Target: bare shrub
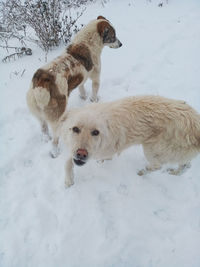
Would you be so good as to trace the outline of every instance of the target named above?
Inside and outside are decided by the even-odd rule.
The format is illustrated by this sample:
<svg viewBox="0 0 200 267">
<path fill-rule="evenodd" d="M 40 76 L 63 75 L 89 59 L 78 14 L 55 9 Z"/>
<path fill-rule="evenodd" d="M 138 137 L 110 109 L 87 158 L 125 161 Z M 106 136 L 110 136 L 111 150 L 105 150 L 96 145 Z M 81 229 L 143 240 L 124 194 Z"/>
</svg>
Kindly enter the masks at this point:
<svg viewBox="0 0 200 267">
<path fill-rule="evenodd" d="M 10 47 L 8 46 L 4 48 L 9 49 L 14 49 L 15 51 L 15 52 L 7 56 L 2 59 L 2 62 L 7 62 L 11 60 L 16 60 L 16 58 L 19 58 L 23 56 L 24 55 L 32 55 L 32 50 L 29 48 L 23 47 L 19 48 L 21 47 Z M 2 45 L 1 47 L 3 47 Z"/>
<path fill-rule="evenodd" d="M 8 45 L 8 40 L 14 37 L 18 36 L 22 36 L 28 38 L 26 31 L 28 26 L 34 30 L 35 34 L 38 39 L 28 39 L 36 42 L 43 49 L 47 51 L 53 47 L 58 46 L 61 42 L 68 43 L 71 39 L 74 32 L 76 33 L 79 29 L 77 25 L 78 18 L 83 14 L 84 10 L 85 9 L 81 9 L 81 11 L 74 12 L 73 17 L 71 14 L 71 8 L 79 7 L 90 0 L 79 1 L 61 0 L 26 0 L 23 2 L 20 0 L 7 0 L 0 4 L 0 20 L 1 24 L 0 33 L 0 41 L 4 41 Z"/>
<path fill-rule="evenodd" d="M 26 47 L 26 40 L 34 42 L 47 52 L 53 47 L 58 46 L 62 43 L 68 44 L 70 41 L 73 34 L 79 31 L 79 30 L 82 25 L 78 26 L 78 19 L 82 16 L 87 4 L 98 1 L 104 4 L 109 0 L 5 0 L 0 3 L 0 42 L 9 48 L 9 40 L 16 38 L 20 43 L 22 47 Z M 31 28 L 34 32 L 34 38 L 27 34 L 27 29 Z"/>
</svg>

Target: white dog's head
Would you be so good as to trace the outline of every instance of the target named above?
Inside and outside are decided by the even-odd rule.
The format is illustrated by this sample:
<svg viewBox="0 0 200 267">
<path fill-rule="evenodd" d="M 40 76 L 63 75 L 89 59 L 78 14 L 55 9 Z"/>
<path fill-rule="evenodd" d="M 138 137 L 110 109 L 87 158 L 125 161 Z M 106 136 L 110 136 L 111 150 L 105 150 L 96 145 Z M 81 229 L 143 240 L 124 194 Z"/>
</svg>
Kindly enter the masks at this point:
<svg viewBox="0 0 200 267">
<path fill-rule="evenodd" d="M 75 164 L 81 166 L 85 164 L 89 158 L 97 159 L 101 158 L 101 155 L 105 148 L 107 140 L 108 134 L 108 129 L 106 121 L 101 118 L 92 112 L 87 112 L 90 111 L 86 108 L 81 109 L 74 109 L 67 113 L 62 120 L 61 133 L 61 137 L 66 144 L 68 148 L 71 152 L 72 157 Z M 91 104 L 94 105 L 99 105 L 97 104 Z"/>
<path fill-rule="evenodd" d="M 97 19 L 99 21 L 97 25 L 97 29 L 99 33 L 102 38 L 103 43 L 105 46 L 109 46 L 111 48 L 118 48 L 122 46 L 122 44 L 116 36 L 116 33 L 114 28 L 111 24 L 106 18 L 102 16 L 98 16 Z"/>
</svg>

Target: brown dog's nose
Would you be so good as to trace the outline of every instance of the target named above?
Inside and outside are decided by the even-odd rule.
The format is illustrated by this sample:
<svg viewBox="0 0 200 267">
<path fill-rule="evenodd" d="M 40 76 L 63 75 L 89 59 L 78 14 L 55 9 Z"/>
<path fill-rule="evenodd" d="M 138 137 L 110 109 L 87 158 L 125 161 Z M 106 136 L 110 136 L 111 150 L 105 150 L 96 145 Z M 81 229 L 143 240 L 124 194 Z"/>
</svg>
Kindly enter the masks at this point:
<svg viewBox="0 0 200 267">
<path fill-rule="evenodd" d="M 78 149 L 76 153 L 76 157 L 81 160 L 86 160 L 88 156 L 88 153 L 86 149 Z"/>
</svg>

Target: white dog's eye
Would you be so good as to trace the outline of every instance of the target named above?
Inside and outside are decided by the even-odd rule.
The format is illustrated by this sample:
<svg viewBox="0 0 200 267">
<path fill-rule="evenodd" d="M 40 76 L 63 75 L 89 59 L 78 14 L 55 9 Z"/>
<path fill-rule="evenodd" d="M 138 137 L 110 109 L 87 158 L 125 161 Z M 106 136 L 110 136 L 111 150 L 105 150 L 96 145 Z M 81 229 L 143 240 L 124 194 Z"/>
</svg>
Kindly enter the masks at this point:
<svg viewBox="0 0 200 267">
<path fill-rule="evenodd" d="M 99 131 L 97 130 L 93 130 L 91 133 L 92 136 L 96 136 L 99 135 Z"/>
<path fill-rule="evenodd" d="M 73 132 L 76 133 L 80 133 L 80 129 L 79 128 L 75 126 L 75 127 L 72 128 Z"/>
</svg>

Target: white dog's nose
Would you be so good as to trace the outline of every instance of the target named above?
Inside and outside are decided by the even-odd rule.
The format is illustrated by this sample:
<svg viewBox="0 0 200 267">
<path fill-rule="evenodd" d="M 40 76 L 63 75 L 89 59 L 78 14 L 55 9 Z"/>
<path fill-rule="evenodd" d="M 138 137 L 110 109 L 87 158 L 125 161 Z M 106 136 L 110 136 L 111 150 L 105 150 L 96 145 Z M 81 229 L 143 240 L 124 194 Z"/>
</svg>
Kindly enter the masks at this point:
<svg viewBox="0 0 200 267">
<path fill-rule="evenodd" d="M 88 153 L 86 149 L 78 149 L 76 153 L 77 160 L 78 159 L 86 161 L 85 160 L 87 159 L 88 155 Z"/>
</svg>

